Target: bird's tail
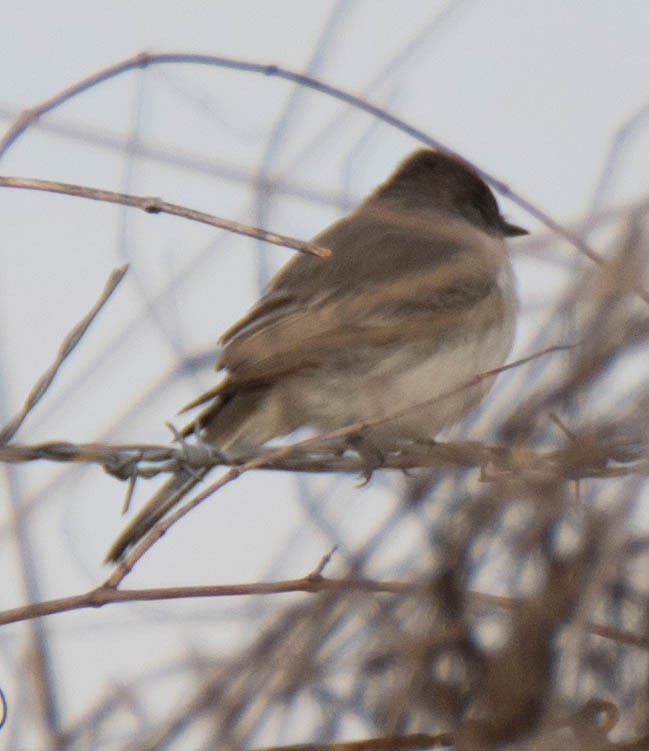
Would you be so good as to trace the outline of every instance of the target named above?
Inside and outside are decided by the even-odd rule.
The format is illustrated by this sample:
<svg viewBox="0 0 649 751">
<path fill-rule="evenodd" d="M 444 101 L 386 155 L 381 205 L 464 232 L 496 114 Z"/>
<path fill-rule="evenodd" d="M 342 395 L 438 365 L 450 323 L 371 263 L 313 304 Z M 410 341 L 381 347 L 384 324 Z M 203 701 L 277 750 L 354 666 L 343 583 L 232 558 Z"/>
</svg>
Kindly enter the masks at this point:
<svg viewBox="0 0 649 751">
<path fill-rule="evenodd" d="M 146 504 L 126 527 L 113 544 L 106 555 L 105 562 L 109 563 L 118 562 L 129 548 L 137 544 L 180 499 L 194 488 L 203 478 L 208 470 L 201 470 L 190 473 L 186 470 L 182 470 L 172 476 Z"/>
<path fill-rule="evenodd" d="M 233 461 L 251 451 L 283 430 L 277 427 L 277 420 L 272 410 L 270 420 L 264 410 L 260 408 L 267 393 L 263 388 L 243 389 L 239 392 L 223 396 L 221 387 L 208 393 L 191 404 L 190 408 L 206 401 L 209 405 L 181 433 L 185 437 L 198 433 L 202 441 L 214 447 L 225 457 Z M 146 504 L 127 526 L 108 551 L 105 562 L 109 563 L 119 561 L 126 551 L 142 539 L 168 512 L 176 504 L 202 480 L 211 468 L 193 470 L 178 470 Z"/>
</svg>

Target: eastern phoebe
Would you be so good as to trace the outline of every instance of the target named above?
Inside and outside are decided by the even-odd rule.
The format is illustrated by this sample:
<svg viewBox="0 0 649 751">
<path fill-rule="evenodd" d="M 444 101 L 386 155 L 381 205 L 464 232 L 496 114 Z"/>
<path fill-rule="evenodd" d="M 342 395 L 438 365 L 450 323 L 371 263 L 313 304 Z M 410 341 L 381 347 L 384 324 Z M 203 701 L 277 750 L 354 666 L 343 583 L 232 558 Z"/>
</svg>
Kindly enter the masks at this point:
<svg viewBox="0 0 649 751">
<path fill-rule="evenodd" d="M 190 405 L 208 404 L 184 434 L 195 433 L 232 460 L 243 457 L 269 441 L 307 424 L 327 432 L 359 421 L 385 417 L 413 407 L 399 418 L 372 426 L 362 433 L 362 442 L 379 456 L 410 441 L 427 440 L 466 415 L 484 396 L 493 382 L 487 380 L 426 405 L 482 372 L 500 366 L 510 350 L 515 327 L 516 295 L 504 238 L 526 234 L 526 230 L 505 221 L 490 189 L 469 163 L 444 152 L 424 149 L 414 152 L 356 210 L 318 235 L 314 242 L 333 251 L 329 261 L 300 253 L 273 278 L 268 290 L 248 314 L 225 333 L 220 341 L 224 348 L 215 367 L 227 371 L 221 383 Z M 173 476 L 132 521 L 111 548 L 106 559 L 115 562 L 202 478 L 185 471 Z"/>
</svg>

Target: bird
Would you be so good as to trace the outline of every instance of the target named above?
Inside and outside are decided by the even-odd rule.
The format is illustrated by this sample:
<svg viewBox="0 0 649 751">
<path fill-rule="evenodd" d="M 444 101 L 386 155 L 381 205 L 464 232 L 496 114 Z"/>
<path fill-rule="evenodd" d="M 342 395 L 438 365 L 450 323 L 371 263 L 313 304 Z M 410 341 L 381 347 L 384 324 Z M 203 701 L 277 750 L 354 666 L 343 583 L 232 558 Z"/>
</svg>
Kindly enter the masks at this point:
<svg viewBox="0 0 649 751">
<path fill-rule="evenodd" d="M 501 366 L 510 351 L 515 331 L 518 299 L 505 239 L 529 233 L 503 217 L 494 194 L 475 168 L 461 157 L 445 150 L 422 148 L 410 154 L 356 209 L 313 238 L 315 243 L 332 251 L 329 260 L 299 253 L 274 276 L 264 294 L 248 313 L 222 335 L 216 369 L 225 371 L 221 382 L 187 406 L 204 408 L 182 433 L 195 436 L 235 463 L 272 440 L 306 425 L 326 433 L 363 420 L 370 423 L 352 446 L 370 463 L 410 442 L 427 441 L 468 414 L 489 391 L 495 376 L 458 388 L 478 374 Z M 204 478 L 205 471 L 178 470 L 131 521 L 108 551 L 106 562 L 118 562 L 176 503 Z"/>
</svg>

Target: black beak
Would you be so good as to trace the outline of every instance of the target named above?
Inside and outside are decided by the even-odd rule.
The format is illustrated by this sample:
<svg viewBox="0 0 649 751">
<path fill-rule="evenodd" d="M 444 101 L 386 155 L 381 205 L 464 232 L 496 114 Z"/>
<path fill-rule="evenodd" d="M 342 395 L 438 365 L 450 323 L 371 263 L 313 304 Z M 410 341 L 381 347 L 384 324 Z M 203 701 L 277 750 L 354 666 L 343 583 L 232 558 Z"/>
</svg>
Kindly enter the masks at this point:
<svg viewBox="0 0 649 751">
<path fill-rule="evenodd" d="M 503 222 L 502 229 L 505 236 L 508 237 L 520 236 L 529 234 L 529 231 L 519 226 Z"/>
</svg>

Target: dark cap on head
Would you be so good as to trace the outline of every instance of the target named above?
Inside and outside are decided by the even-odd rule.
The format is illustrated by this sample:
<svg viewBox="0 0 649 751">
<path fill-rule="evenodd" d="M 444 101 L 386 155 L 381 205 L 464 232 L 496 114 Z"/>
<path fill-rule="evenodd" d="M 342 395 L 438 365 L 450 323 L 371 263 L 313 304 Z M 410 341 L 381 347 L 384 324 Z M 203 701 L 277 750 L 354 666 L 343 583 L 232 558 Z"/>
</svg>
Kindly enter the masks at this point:
<svg viewBox="0 0 649 751">
<path fill-rule="evenodd" d="M 510 237 L 528 234 L 527 230 L 507 222 L 500 213 L 496 199 L 489 187 L 472 166 L 459 157 L 439 150 L 422 149 L 413 153 L 400 164 L 384 184 L 379 186 L 369 199 L 402 199 L 406 196 L 410 205 L 414 198 L 419 206 L 427 205 L 436 209 L 448 210 L 460 215 L 488 232 Z"/>
</svg>

